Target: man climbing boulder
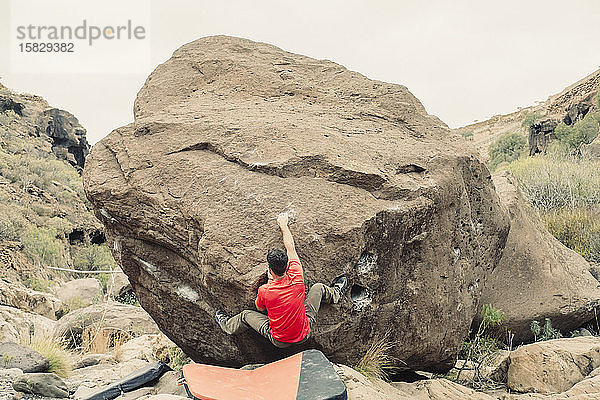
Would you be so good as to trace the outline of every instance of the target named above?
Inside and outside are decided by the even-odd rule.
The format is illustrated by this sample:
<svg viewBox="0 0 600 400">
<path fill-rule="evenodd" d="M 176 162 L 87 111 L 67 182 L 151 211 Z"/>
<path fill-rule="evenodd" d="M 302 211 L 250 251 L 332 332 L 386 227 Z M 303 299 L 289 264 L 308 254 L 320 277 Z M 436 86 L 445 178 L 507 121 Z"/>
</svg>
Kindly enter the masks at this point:
<svg viewBox="0 0 600 400">
<path fill-rule="evenodd" d="M 289 213 L 280 213 L 276 219 L 281 231 L 286 252 L 279 249 L 270 249 L 267 255 L 269 279 L 267 283 L 259 287 L 255 305 L 258 311 L 246 310 L 230 318 L 221 310 L 216 311 L 215 319 L 223 331 L 229 334 L 237 334 L 252 328 L 266 338 L 276 347 L 284 348 L 296 343 L 303 343 L 311 336 L 311 327 L 315 324 L 321 301 L 328 303 L 337 303 L 347 285 L 347 278 L 343 276 L 337 279 L 333 286 L 327 286 L 321 283 L 314 283 L 305 299 L 304 272 L 295 248 L 294 240 L 288 225 Z M 268 315 L 262 313 L 266 311 Z"/>
</svg>

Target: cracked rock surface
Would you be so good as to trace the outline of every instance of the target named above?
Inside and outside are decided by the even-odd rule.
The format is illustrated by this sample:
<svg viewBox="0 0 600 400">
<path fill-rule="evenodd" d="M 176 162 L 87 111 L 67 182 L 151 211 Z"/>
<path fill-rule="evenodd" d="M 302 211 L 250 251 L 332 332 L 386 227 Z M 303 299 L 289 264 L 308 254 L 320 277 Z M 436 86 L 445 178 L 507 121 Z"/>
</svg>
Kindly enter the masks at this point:
<svg viewBox="0 0 600 400">
<path fill-rule="evenodd" d="M 135 290 L 143 308 L 151 314 L 163 332 L 196 361 L 233 366 L 275 360 L 309 347 L 321 349 L 333 361 L 355 364 L 374 339 L 388 333 L 398 365 L 417 369 L 446 370 L 452 365 L 477 309 L 481 282 L 498 261 L 508 233 L 508 220 L 500 205 L 487 169 L 438 118 L 428 115 L 419 101 L 403 86 L 372 80 L 335 63 L 290 53 L 270 45 L 232 37 L 217 36 L 199 39 L 181 47 L 149 76 L 134 103 L 135 123 L 116 129 L 93 147 L 83 170 L 84 187 L 98 217 L 104 222 L 112 250 Z M 304 270 L 307 289 L 315 282 L 329 283 L 344 273 L 350 279 L 347 291 L 338 305 L 323 305 L 312 338 L 302 345 L 279 351 L 252 331 L 234 337 L 223 334 L 214 321 L 214 311 L 220 307 L 230 314 L 252 307 L 255 294 L 251 288 L 266 269 L 266 251 L 283 245 L 274 216 L 288 209 L 296 214 L 291 227 Z"/>
</svg>

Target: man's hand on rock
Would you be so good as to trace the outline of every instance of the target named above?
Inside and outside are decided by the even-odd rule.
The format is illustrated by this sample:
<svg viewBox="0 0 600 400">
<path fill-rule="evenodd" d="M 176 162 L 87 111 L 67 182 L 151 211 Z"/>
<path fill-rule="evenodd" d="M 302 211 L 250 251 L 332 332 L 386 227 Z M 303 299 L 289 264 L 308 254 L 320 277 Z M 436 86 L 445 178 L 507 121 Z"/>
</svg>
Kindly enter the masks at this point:
<svg viewBox="0 0 600 400">
<path fill-rule="evenodd" d="M 287 211 L 282 213 L 280 213 L 277 217 L 277 222 L 279 225 L 280 226 L 285 226 L 288 224 L 289 218 Z"/>
</svg>

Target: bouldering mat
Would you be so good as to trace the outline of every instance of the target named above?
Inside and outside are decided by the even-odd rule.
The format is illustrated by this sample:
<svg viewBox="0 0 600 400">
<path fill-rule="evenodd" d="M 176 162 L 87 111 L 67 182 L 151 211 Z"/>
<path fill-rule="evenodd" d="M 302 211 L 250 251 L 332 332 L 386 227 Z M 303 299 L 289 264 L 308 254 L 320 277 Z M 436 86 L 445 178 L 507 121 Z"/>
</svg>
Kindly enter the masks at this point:
<svg viewBox="0 0 600 400">
<path fill-rule="evenodd" d="M 322 352 L 313 349 L 304 351 L 287 358 L 265 365 L 254 370 L 244 370 L 192 363 L 183 367 L 183 381 L 190 397 L 201 400 L 347 400 L 347 394 L 346 387 L 333 368 L 331 363 Z"/>
<path fill-rule="evenodd" d="M 168 365 L 160 361 L 158 361 L 145 367 L 138 369 L 120 380 L 109 385 L 103 387 L 93 394 L 85 398 L 84 400 L 108 400 L 113 399 L 119 396 L 123 393 L 129 392 L 139 388 L 159 379 L 165 372 L 173 370 Z"/>
</svg>

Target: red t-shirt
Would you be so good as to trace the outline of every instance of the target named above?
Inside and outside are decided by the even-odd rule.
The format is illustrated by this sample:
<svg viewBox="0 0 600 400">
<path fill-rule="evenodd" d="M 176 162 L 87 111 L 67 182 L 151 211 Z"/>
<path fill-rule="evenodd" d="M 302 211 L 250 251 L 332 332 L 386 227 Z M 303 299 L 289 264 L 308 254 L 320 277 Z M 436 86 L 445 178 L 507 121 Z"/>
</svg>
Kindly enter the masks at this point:
<svg viewBox="0 0 600 400">
<path fill-rule="evenodd" d="M 305 338 L 309 331 L 310 323 L 305 313 L 304 300 L 305 302 L 305 289 L 303 271 L 302 267 L 298 259 L 293 259 L 288 261 L 288 270 L 282 279 L 262 285 L 259 289 L 256 301 L 256 305 L 260 308 L 266 307 L 268 313 L 270 334 L 278 341 L 288 343 L 294 343 L 300 341 Z"/>
</svg>

